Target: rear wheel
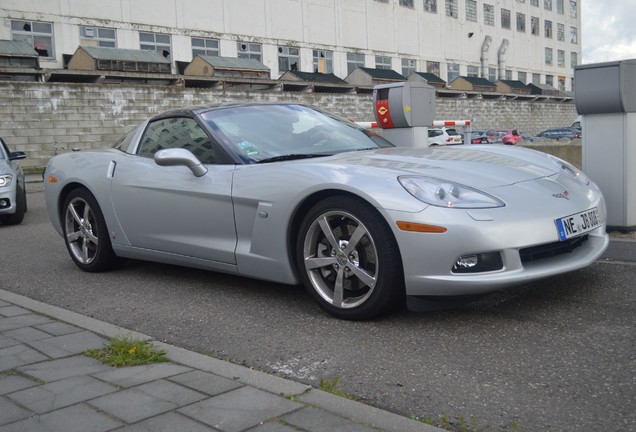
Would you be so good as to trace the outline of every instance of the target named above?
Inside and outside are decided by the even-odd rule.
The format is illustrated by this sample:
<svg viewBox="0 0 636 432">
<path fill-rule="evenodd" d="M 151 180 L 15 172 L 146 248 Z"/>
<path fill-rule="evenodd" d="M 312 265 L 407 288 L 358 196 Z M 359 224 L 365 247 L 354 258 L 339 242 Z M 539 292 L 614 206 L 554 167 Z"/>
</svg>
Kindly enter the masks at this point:
<svg viewBox="0 0 636 432">
<path fill-rule="evenodd" d="M 62 225 L 65 242 L 72 259 L 82 270 L 90 272 L 97 272 L 112 269 L 121 263 L 122 259 L 116 256 L 112 248 L 105 221 L 99 205 L 91 193 L 85 189 L 76 189 L 70 193 L 64 204 Z"/>
<path fill-rule="evenodd" d="M 301 226 L 297 244 L 297 264 L 301 277 L 306 288 L 322 308 L 338 318 L 356 320 L 368 319 L 391 310 L 403 297 L 403 276 L 400 256 L 397 244 L 383 217 L 370 205 L 362 200 L 341 196 L 337 196 L 320 201 L 308 212 Z"/>
</svg>

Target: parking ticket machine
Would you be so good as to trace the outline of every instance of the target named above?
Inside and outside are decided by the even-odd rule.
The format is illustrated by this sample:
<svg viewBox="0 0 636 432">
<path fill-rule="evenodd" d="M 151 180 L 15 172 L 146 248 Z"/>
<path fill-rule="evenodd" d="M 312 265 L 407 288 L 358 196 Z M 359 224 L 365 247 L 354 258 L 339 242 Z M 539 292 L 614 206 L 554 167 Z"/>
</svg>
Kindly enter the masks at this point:
<svg viewBox="0 0 636 432">
<path fill-rule="evenodd" d="M 435 114 L 435 92 L 433 87 L 423 82 L 407 82 L 378 85 L 374 87 L 374 115 L 379 127 L 382 128 L 382 135 L 398 147 L 428 147 L 428 127 L 432 124 Z"/>
</svg>

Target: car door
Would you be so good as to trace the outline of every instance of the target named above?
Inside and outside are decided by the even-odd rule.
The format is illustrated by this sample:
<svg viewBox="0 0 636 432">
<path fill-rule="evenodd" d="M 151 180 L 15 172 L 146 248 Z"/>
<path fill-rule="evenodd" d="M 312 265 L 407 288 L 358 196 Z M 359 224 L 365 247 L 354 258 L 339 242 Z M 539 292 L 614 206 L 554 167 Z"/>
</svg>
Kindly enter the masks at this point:
<svg viewBox="0 0 636 432">
<path fill-rule="evenodd" d="M 112 165 L 111 195 L 113 207 L 121 227 L 129 243 L 135 247 L 224 263 L 235 264 L 236 235 L 231 192 L 234 165 L 216 163 L 215 144 L 194 119 L 185 117 L 163 118 L 149 123 L 141 138 L 135 154 L 123 154 Z M 197 178 L 186 166 L 159 166 L 153 161 L 154 152 L 169 148 L 183 148 L 192 152 L 208 168 L 208 172 Z"/>
</svg>

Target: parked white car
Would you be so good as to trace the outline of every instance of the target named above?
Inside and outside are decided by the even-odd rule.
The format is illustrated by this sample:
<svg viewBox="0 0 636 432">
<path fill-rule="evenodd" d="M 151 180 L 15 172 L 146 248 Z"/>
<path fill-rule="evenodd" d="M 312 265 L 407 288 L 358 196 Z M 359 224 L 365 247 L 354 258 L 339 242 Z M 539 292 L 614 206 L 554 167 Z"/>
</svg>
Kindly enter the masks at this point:
<svg viewBox="0 0 636 432">
<path fill-rule="evenodd" d="M 462 144 L 462 136 L 453 128 L 442 127 L 440 128 L 428 128 L 428 142 L 429 146 L 442 145 L 458 144 Z"/>
</svg>

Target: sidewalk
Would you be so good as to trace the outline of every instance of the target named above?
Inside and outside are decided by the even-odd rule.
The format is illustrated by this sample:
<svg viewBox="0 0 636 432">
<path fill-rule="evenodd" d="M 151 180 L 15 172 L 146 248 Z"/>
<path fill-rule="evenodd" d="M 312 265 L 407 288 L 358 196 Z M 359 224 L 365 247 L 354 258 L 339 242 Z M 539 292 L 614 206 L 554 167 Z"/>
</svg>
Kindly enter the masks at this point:
<svg viewBox="0 0 636 432">
<path fill-rule="evenodd" d="M 171 431 L 196 432 L 203 431 L 252 432 L 413 431 L 434 432 L 440 429 L 301 384 L 155 341 L 154 345 L 168 352 L 169 363 L 114 369 L 82 354 L 87 348 L 100 348 L 108 337 L 127 336 L 151 341 L 150 337 L 6 291 L 0 289 L 0 432 L 17 431 L 95 432 L 116 431 Z"/>
</svg>

